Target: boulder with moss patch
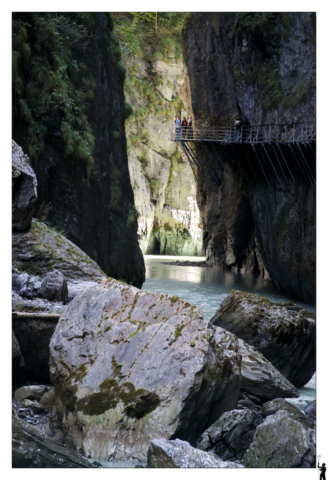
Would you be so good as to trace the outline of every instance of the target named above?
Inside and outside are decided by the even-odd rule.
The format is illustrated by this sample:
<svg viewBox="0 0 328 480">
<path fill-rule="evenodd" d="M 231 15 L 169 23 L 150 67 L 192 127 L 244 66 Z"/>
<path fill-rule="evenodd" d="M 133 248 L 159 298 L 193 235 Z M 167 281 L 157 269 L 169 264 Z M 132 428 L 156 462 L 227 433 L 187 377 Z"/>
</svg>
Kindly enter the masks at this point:
<svg viewBox="0 0 328 480">
<path fill-rule="evenodd" d="M 119 282 L 112 280 L 106 284 L 88 289 L 72 301 L 62 315 L 50 343 L 50 376 L 56 390 L 57 421 L 67 437 L 69 444 L 89 457 L 104 461 L 136 459 L 144 463 L 149 443 L 154 438 L 181 438 L 195 445 L 200 433 L 215 421 L 224 412 L 236 406 L 239 394 L 241 358 L 239 354 L 236 337 L 228 332 L 204 323 L 200 310 L 177 297 L 162 296 L 158 293 L 148 293 Z"/>
<path fill-rule="evenodd" d="M 59 270 L 65 277 L 67 281 L 89 279 L 99 280 L 104 277 L 104 273 L 94 261 L 78 247 L 59 232 L 43 223 L 33 219 L 31 229 L 27 232 L 14 233 L 12 237 L 12 255 L 13 265 L 21 271 L 27 272 L 31 275 L 39 275 L 43 278 L 50 270 Z"/>
<path fill-rule="evenodd" d="M 212 324 L 219 326 L 233 333 L 243 340 L 257 349 L 294 385 L 299 388 L 305 385 L 312 377 L 316 369 L 316 315 L 295 304 L 288 302 L 283 304 L 273 303 L 264 297 L 241 291 L 234 291 L 227 296 L 214 316 L 211 320 Z"/>
</svg>

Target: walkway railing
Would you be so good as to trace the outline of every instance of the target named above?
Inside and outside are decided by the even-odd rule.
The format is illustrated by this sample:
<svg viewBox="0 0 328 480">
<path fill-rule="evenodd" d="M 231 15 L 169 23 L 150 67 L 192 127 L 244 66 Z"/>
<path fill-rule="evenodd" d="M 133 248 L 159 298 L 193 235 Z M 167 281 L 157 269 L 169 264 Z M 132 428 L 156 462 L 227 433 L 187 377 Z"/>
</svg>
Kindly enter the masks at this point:
<svg viewBox="0 0 328 480">
<path fill-rule="evenodd" d="M 219 142 L 225 144 L 237 143 L 241 144 L 273 143 L 287 143 L 310 142 L 316 141 L 316 122 L 309 122 L 300 124 L 279 124 L 254 126 L 244 125 L 240 127 L 220 127 L 213 129 L 186 127 L 174 128 L 172 133 L 171 140 L 180 142 L 183 141 L 202 141 Z"/>
</svg>

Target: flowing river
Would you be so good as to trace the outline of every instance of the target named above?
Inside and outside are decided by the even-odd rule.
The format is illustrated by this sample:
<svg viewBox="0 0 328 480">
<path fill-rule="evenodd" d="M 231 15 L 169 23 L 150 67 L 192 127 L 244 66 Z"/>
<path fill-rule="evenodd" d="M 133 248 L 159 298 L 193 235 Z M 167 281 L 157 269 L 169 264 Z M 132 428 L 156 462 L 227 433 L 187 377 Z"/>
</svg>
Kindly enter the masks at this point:
<svg viewBox="0 0 328 480">
<path fill-rule="evenodd" d="M 281 293 L 276 290 L 271 280 L 253 276 L 226 272 L 218 269 L 194 266 L 179 266 L 164 264 L 160 262 L 185 261 L 192 261 L 197 262 L 204 261 L 206 257 L 193 257 L 159 256 L 145 255 L 146 275 L 146 281 L 141 289 L 151 292 L 160 292 L 165 294 L 174 295 L 186 300 L 192 305 L 199 307 L 203 312 L 205 321 L 209 321 L 215 314 L 224 299 L 232 289 L 250 292 L 267 297 L 270 301 L 280 303 L 291 301 L 314 313 L 316 306 L 305 304 L 297 299 Z M 299 390 L 300 397 L 296 399 L 287 399 L 301 410 L 316 397 L 315 374 L 310 382 Z"/>
</svg>

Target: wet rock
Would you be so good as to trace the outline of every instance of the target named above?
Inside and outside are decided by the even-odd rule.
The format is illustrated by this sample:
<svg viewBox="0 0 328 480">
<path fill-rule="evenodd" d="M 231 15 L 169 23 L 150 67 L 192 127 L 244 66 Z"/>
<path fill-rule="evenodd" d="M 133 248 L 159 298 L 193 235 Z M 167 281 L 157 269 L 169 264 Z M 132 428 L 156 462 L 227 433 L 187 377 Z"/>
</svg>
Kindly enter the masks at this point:
<svg viewBox="0 0 328 480">
<path fill-rule="evenodd" d="M 12 421 L 12 468 L 98 468 L 102 466 L 85 458 L 80 455 L 66 446 L 63 446 L 36 428 L 30 425 L 23 420 L 13 416 Z"/>
<path fill-rule="evenodd" d="M 13 399 L 13 403 L 20 402 L 25 399 L 34 400 L 40 400 L 43 395 L 47 390 L 48 392 L 48 387 L 44 385 L 28 385 L 30 386 L 25 386 L 21 387 L 15 391 L 14 397 Z"/>
<path fill-rule="evenodd" d="M 188 442 L 179 439 L 173 440 L 159 439 L 151 440 L 147 455 L 147 467 L 150 468 L 242 468 L 242 465 L 235 463 L 221 460 L 217 455 L 193 448 Z"/>
<path fill-rule="evenodd" d="M 287 411 L 279 410 L 275 415 L 271 415 L 266 418 L 262 424 L 257 427 L 253 440 L 242 461 L 245 466 L 249 468 L 306 468 L 315 467 L 316 457 L 316 441 L 315 430 L 306 428 L 299 422 L 293 419 Z"/>
<path fill-rule="evenodd" d="M 249 398 L 255 397 L 259 403 L 277 398 L 294 398 L 299 397 L 298 390 L 255 348 L 238 338 L 238 347 L 242 357 L 242 369 L 241 392 L 247 394 Z"/>
<path fill-rule="evenodd" d="M 316 400 L 313 401 L 305 407 L 304 411 L 306 415 L 313 419 L 315 422 L 316 420 Z"/>
<path fill-rule="evenodd" d="M 224 300 L 219 309 L 211 320 L 211 322 L 233 333 L 243 340 L 257 349 L 297 388 L 304 386 L 312 377 L 316 369 L 316 327 L 315 314 L 301 307 L 290 302 L 283 304 L 273 303 L 261 296 L 239 291 L 232 291 Z"/>
<path fill-rule="evenodd" d="M 31 166 L 27 163 L 28 157 L 23 152 L 20 146 L 14 141 L 12 141 L 12 227 L 13 231 L 19 232 L 27 230 L 30 228 L 35 205 L 37 198 L 37 181 L 36 176 Z"/>
<path fill-rule="evenodd" d="M 64 276 L 59 270 L 55 270 L 51 272 L 48 272 L 45 279 L 43 280 L 40 291 L 40 296 L 50 301 L 62 301 L 65 305 L 68 300 L 68 293 L 67 284 Z"/>
<path fill-rule="evenodd" d="M 199 449 L 212 452 L 219 456 L 222 460 L 229 460 L 233 461 L 242 459 L 252 440 L 257 426 L 263 421 L 262 417 L 248 409 L 242 410 L 233 410 L 225 413 L 210 427 L 201 435 L 198 447 Z"/>
<path fill-rule="evenodd" d="M 236 406 L 239 392 L 241 358 L 238 352 L 236 337 L 220 328 L 207 328 L 198 309 L 177 297 L 145 292 L 111 279 L 107 284 L 88 289 L 70 303 L 58 323 L 50 344 L 50 369 L 51 381 L 56 389 L 56 406 L 59 425 L 72 445 L 79 444 L 86 455 L 101 460 L 127 460 L 132 457 L 136 460 L 144 462 L 150 440 L 160 437 L 169 438 L 174 435 L 195 444 L 201 432 L 217 420 L 222 413 Z"/>
<path fill-rule="evenodd" d="M 43 223 L 33 219 L 30 231 L 22 233 L 14 233 L 12 236 L 12 253 L 13 263 L 15 267 L 22 271 L 26 271 L 31 275 L 45 277 L 49 271 L 58 270 L 65 276 L 66 281 L 71 281 L 81 279 L 100 281 L 104 277 L 104 273 L 94 261 L 85 253 L 63 235 Z"/>
<path fill-rule="evenodd" d="M 275 399 L 275 400 L 267 402 L 262 405 L 262 413 L 263 417 L 267 417 L 267 416 L 275 414 L 278 410 L 282 410 L 287 411 L 294 420 L 298 421 L 303 424 L 307 428 L 312 428 L 313 424 L 312 420 L 301 412 L 297 407 L 285 400 L 280 398 Z"/>
</svg>

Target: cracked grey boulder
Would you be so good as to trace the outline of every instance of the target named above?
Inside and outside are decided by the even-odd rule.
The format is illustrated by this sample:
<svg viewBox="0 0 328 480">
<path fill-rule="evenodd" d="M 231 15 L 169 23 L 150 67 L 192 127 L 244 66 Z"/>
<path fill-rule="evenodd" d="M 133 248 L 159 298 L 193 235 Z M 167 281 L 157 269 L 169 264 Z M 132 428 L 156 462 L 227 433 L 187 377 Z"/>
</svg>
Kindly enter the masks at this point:
<svg viewBox="0 0 328 480">
<path fill-rule="evenodd" d="M 306 468 L 315 467 L 316 459 L 316 437 L 315 430 L 309 428 L 305 428 L 301 423 L 293 419 L 287 411 L 279 410 L 275 415 L 271 415 L 266 418 L 262 424 L 257 427 L 253 440 L 242 461 L 245 466 L 249 468 Z"/>
<path fill-rule="evenodd" d="M 176 440 L 156 439 L 151 441 L 147 454 L 147 467 L 150 468 L 242 468 L 243 466 L 236 463 L 224 461 L 214 454 L 205 452 L 192 447 L 188 442 L 177 439 Z"/>
<path fill-rule="evenodd" d="M 261 416 L 248 409 L 242 410 L 233 410 L 225 413 L 210 427 L 201 435 L 198 447 L 199 449 L 212 452 L 219 456 L 222 460 L 241 460 L 252 441 L 256 428 L 263 420 Z"/>
<path fill-rule="evenodd" d="M 46 274 L 46 278 L 42 282 L 40 290 L 40 296 L 50 301 L 62 301 L 65 305 L 68 301 L 68 290 L 66 281 L 64 276 L 59 270 L 55 270 Z"/>
<path fill-rule="evenodd" d="M 31 166 L 27 162 L 27 157 L 23 152 L 20 146 L 18 146 L 16 142 L 12 140 L 12 231 L 19 232 L 24 231 L 29 229 L 31 225 L 34 208 L 37 198 L 37 181 L 36 176 Z"/>
<path fill-rule="evenodd" d="M 308 311 L 301 307 L 290 302 L 283 304 L 273 303 L 264 297 L 241 291 L 232 291 L 224 300 L 219 309 L 211 320 L 212 323 L 233 333 L 238 337 L 259 350 L 264 356 L 278 370 L 297 388 L 304 386 L 312 377 L 316 369 L 316 317 L 314 313 Z"/>
<path fill-rule="evenodd" d="M 245 393 L 248 395 L 254 396 L 262 402 L 272 400 L 275 398 L 295 398 L 299 397 L 298 390 L 255 348 L 238 338 L 238 347 L 242 357 L 242 368 L 241 373 L 242 377 L 241 384 L 241 393 Z"/>
<path fill-rule="evenodd" d="M 267 417 L 267 416 L 275 414 L 278 410 L 283 410 L 287 411 L 294 420 L 298 421 L 303 424 L 307 428 L 313 428 L 313 421 L 307 416 L 302 413 L 297 407 L 285 400 L 280 398 L 275 399 L 275 400 L 267 402 L 262 405 L 262 413 L 263 417 Z"/>
<path fill-rule="evenodd" d="M 81 448 L 85 455 L 98 460 L 124 461 L 133 458 L 141 463 L 145 462 L 150 440 L 156 438 L 169 438 L 173 436 L 186 440 L 195 446 L 200 434 L 226 411 L 236 406 L 239 393 L 241 357 L 238 352 L 237 338 L 228 332 L 204 323 L 201 312 L 195 307 L 177 297 L 145 292 L 112 279 L 97 287 L 90 288 L 74 298 L 60 318 L 50 343 L 50 379 L 56 390 L 56 408 L 59 425 L 72 446 Z"/>
</svg>

